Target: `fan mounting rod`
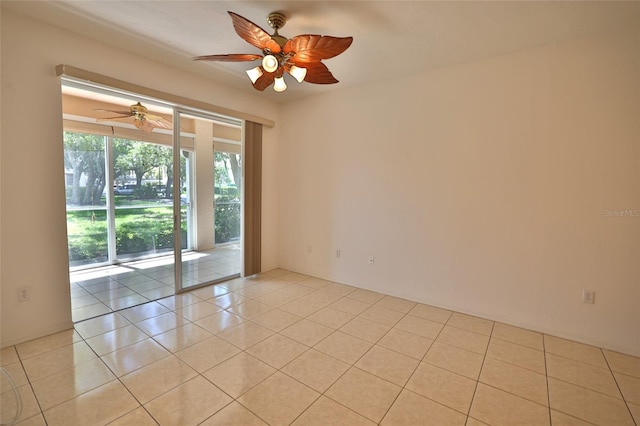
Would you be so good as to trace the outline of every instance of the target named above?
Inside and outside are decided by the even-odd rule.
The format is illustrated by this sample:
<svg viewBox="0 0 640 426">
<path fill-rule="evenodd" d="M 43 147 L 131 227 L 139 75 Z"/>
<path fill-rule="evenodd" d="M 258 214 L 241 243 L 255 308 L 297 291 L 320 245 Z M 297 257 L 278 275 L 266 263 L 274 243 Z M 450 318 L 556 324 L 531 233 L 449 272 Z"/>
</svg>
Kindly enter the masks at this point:
<svg viewBox="0 0 640 426">
<path fill-rule="evenodd" d="M 267 19 L 268 24 L 274 29 L 276 34 L 277 34 L 279 29 L 285 26 L 286 22 L 286 16 L 283 14 L 279 12 L 273 12 L 271 13 L 270 13 Z"/>
</svg>

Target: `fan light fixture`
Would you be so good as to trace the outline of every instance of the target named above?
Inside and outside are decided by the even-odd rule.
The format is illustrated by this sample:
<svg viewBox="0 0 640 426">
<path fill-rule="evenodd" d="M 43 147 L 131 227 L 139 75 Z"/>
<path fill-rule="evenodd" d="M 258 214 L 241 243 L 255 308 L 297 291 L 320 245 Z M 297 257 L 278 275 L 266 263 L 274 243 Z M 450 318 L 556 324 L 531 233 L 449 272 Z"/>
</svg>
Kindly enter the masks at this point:
<svg viewBox="0 0 640 426">
<path fill-rule="evenodd" d="M 194 57 L 193 60 L 201 60 L 231 62 L 239 62 L 261 60 L 261 65 L 246 71 L 255 89 L 262 91 L 272 83 L 276 92 L 286 91 L 287 86 L 284 79 L 285 71 L 296 79 L 300 83 L 305 82 L 317 84 L 333 84 L 338 82 L 326 66 L 320 61 L 339 55 L 347 49 L 353 41 L 352 37 L 338 37 L 314 35 L 310 34 L 301 35 L 288 39 L 278 34 L 278 30 L 286 24 L 286 18 L 284 14 L 276 12 L 269 14 L 267 21 L 274 30 L 274 34 L 270 35 L 254 23 L 232 12 L 228 12 L 232 19 L 235 30 L 239 36 L 249 43 L 262 51 L 262 55 L 254 54 L 228 54 L 210 55 Z"/>
</svg>

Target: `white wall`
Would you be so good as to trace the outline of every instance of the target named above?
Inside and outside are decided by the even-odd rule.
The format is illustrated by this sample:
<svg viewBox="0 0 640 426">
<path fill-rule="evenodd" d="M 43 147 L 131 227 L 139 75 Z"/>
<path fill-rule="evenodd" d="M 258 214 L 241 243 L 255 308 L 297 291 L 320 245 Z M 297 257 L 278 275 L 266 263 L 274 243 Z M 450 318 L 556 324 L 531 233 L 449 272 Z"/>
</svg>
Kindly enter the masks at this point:
<svg viewBox="0 0 640 426">
<path fill-rule="evenodd" d="M 280 129 L 280 267 L 618 350 L 640 356 L 640 216 L 612 217 L 605 210 L 640 210 L 640 32 L 557 44 L 414 76 L 337 92 L 286 105 L 280 112 L 287 119 Z M 582 288 L 595 290 L 595 305 L 581 304 Z M 375 265 L 366 263 L 369 255 L 375 255 Z"/>
<path fill-rule="evenodd" d="M 1 320 L 1 343 L 2 347 L 71 327 L 71 318 L 66 238 L 60 83 L 53 68 L 59 64 L 67 64 L 147 87 L 267 118 L 277 122 L 277 106 L 257 96 L 245 95 L 206 80 L 125 52 L 119 51 L 93 40 L 79 37 L 70 32 L 40 23 L 3 9 L 1 31 L 2 78 L 1 177 L 2 214 L 1 219 L 0 275 L 2 291 Z M 263 169 L 264 178 L 263 229 L 275 228 L 277 223 L 277 209 L 274 183 L 276 171 L 273 159 L 276 151 L 277 133 L 276 128 L 265 131 L 264 144 L 266 162 Z M 277 233 L 269 232 L 263 235 L 263 269 L 277 267 Z M 24 286 L 31 287 L 31 301 L 17 303 L 17 289 Z"/>
</svg>

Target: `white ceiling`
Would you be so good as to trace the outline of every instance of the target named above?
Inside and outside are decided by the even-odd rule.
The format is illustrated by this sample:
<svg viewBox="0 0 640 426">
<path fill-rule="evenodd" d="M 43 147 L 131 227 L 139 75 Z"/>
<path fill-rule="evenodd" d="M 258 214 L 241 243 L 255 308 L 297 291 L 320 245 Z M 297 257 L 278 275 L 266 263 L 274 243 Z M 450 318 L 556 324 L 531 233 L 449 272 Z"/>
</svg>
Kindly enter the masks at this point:
<svg viewBox="0 0 640 426">
<path fill-rule="evenodd" d="M 235 32 L 227 11 L 232 11 L 252 21 L 271 33 L 265 17 L 272 11 L 282 11 L 288 18 L 286 26 L 280 30 L 281 35 L 290 37 L 306 33 L 339 36 L 354 36 L 354 42 L 346 52 L 325 62 L 340 83 L 333 85 L 298 84 L 292 79 L 286 81 L 290 89 L 283 93 L 275 93 L 270 86 L 261 95 L 279 102 L 376 81 L 380 81 L 432 69 L 471 61 L 592 34 L 640 27 L 640 1 L 514 1 L 496 2 L 474 1 L 157 1 L 108 1 L 104 0 L 40 2 L 2 0 L 3 6 L 158 61 L 212 78 L 239 89 L 257 93 L 243 71 L 255 65 L 248 63 L 193 62 L 190 58 L 199 55 L 233 53 L 260 53 L 257 49 L 240 39 Z"/>
</svg>

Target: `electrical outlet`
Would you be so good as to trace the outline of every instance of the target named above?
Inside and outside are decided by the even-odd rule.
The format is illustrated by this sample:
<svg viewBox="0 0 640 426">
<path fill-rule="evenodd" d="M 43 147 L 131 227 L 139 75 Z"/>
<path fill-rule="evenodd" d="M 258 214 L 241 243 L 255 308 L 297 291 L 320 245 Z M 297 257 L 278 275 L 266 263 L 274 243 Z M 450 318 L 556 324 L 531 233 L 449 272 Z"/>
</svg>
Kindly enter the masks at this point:
<svg viewBox="0 0 640 426">
<path fill-rule="evenodd" d="M 307 247 L 307 253 L 312 253 L 313 249 L 312 245 L 310 244 L 308 244 Z"/>
<path fill-rule="evenodd" d="M 582 301 L 583 303 L 592 304 L 594 303 L 594 300 L 595 292 L 591 290 L 584 289 L 582 295 Z"/>
<path fill-rule="evenodd" d="M 29 287 L 22 287 L 18 289 L 18 302 L 22 302 L 30 300 L 30 291 Z"/>
<path fill-rule="evenodd" d="M 369 265 L 374 265 L 375 261 L 375 260 L 374 256 L 369 256 L 369 257 L 368 261 Z"/>
<path fill-rule="evenodd" d="M 341 250 L 339 249 L 337 249 L 336 252 L 336 258 L 340 258 L 341 254 Z"/>
</svg>

